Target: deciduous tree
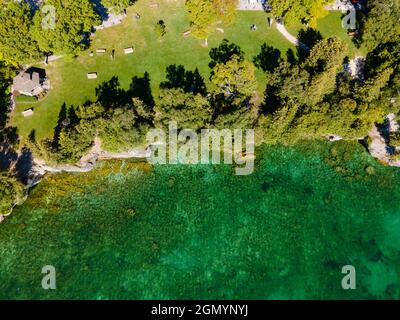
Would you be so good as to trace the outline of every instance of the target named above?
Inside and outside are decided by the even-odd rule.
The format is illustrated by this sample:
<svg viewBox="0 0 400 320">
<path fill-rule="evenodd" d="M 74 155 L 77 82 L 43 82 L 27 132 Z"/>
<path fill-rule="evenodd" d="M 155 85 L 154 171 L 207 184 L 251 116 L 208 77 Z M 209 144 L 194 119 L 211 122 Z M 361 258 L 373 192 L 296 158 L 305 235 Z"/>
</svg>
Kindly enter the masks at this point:
<svg viewBox="0 0 400 320">
<path fill-rule="evenodd" d="M 41 50 L 45 52 L 75 54 L 84 48 L 87 43 L 88 36 L 94 26 L 98 25 L 101 21 L 99 16 L 94 9 L 94 4 L 88 0 L 47 0 L 37 12 L 34 18 L 34 36 L 38 43 Z M 53 13 L 55 14 L 55 20 L 44 25 L 43 22 L 50 18 Z M 56 10 L 43 11 L 44 6 L 52 6 Z"/>
<path fill-rule="evenodd" d="M 215 30 L 216 25 L 222 23 L 227 25 L 231 24 L 235 19 L 238 0 L 186 0 L 186 6 L 189 14 L 189 18 L 192 24 L 192 34 L 197 38 L 207 41 L 209 34 Z"/>
<path fill-rule="evenodd" d="M 28 4 L 24 2 L 19 3 L 15 1 L 7 1 L 1 5 L 0 10 L 0 60 L 5 60 L 6 64 L 18 65 L 32 61 L 40 56 L 39 48 L 32 31 L 32 15 Z"/>
</svg>

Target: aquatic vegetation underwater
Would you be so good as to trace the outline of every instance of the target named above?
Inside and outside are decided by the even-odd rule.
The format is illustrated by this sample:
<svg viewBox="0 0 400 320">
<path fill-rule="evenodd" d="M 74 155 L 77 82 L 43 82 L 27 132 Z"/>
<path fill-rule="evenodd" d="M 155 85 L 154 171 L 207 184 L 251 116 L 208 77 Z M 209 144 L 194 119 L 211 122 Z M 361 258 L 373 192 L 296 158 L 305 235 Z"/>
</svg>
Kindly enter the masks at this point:
<svg viewBox="0 0 400 320">
<path fill-rule="evenodd" d="M 257 151 L 256 170 L 251 176 L 236 176 L 231 166 L 200 165 L 196 166 L 170 165 L 151 167 L 147 164 L 124 161 L 103 162 L 91 173 L 49 175 L 31 193 L 28 201 L 0 226 L 0 299 L 310 299 L 373 299 L 400 299 L 400 169 L 383 166 L 370 157 L 362 147 L 355 143 L 300 143 L 296 147 L 264 146 Z M 344 290 L 341 285 L 343 265 L 353 265 L 357 272 L 357 290 Z M 53 265 L 57 273 L 57 290 L 42 290 L 42 267 L 46 265 Z"/>
</svg>

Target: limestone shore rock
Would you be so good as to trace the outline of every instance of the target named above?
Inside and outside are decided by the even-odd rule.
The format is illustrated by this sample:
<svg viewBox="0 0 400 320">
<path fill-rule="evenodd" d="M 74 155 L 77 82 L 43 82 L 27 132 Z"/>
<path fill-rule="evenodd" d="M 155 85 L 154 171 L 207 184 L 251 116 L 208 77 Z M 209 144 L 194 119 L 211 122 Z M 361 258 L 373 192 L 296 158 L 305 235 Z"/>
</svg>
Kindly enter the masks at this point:
<svg viewBox="0 0 400 320">
<path fill-rule="evenodd" d="M 46 164 L 46 162 L 40 159 L 33 159 L 33 164 L 28 173 L 26 179 L 26 193 L 23 202 L 27 199 L 29 190 L 40 182 L 46 173 L 61 173 L 65 172 L 72 173 L 84 173 L 93 170 L 97 162 L 101 160 L 122 159 L 148 159 L 151 155 L 151 147 L 141 147 L 119 153 L 113 153 L 105 151 L 101 149 L 101 140 L 96 138 L 93 146 L 89 153 L 80 159 L 80 161 L 75 165 L 62 165 L 50 166 Z M 12 212 L 16 206 L 23 203 L 15 203 L 7 213 L 0 213 L 0 223 L 4 221 Z"/>
</svg>

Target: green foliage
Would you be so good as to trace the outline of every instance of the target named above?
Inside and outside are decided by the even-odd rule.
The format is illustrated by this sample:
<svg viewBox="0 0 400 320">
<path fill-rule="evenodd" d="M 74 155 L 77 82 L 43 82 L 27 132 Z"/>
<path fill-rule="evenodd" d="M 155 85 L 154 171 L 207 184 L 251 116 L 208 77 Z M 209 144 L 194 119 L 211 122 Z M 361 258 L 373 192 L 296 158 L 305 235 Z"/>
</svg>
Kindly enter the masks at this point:
<svg viewBox="0 0 400 320">
<path fill-rule="evenodd" d="M 212 72 L 211 81 L 214 85 L 216 94 L 223 94 L 228 99 L 237 103 L 255 95 L 257 88 L 257 81 L 255 75 L 255 66 L 250 62 L 246 61 L 242 61 L 240 57 L 235 55 L 226 63 L 219 63 L 214 67 Z"/>
<path fill-rule="evenodd" d="M 151 123 L 153 121 L 154 117 L 154 113 L 152 109 L 152 106 L 150 106 L 143 101 L 138 98 L 133 98 L 132 101 L 132 106 L 136 113 L 138 118 L 147 122 Z"/>
<path fill-rule="evenodd" d="M 388 42 L 381 44 L 372 51 L 368 53 L 366 60 L 366 78 L 372 77 L 380 73 L 388 68 L 399 68 L 400 64 L 400 42 Z"/>
<path fill-rule="evenodd" d="M 99 129 L 98 135 L 101 140 L 103 149 L 109 151 L 126 151 L 135 147 L 144 145 L 146 133 L 148 125 L 138 123 L 138 115 L 132 106 L 128 106 L 111 110 L 106 116 L 102 125 Z"/>
<path fill-rule="evenodd" d="M 7 115 L 10 103 L 9 92 L 9 84 L 8 82 L 9 80 L 6 73 L 7 68 L 5 67 L 3 62 L 0 61 L 0 142 L 3 141 L 3 136 L 4 130 L 7 120 Z"/>
<path fill-rule="evenodd" d="M 92 145 L 96 136 L 104 125 L 104 121 L 102 117 L 105 111 L 104 107 L 97 103 L 87 105 L 79 106 L 76 111 L 76 114 L 79 120 L 75 123 L 66 125 L 62 128 L 59 136 L 57 149 L 65 160 L 66 159 L 73 161 L 79 160 L 82 156 L 86 154 Z"/>
<path fill-rule="evenodd" d="M 156 104 L 155 109 L 156 114 L 155 119 L 155 125 L 158 127 L 167 127 L 170 121 L 176 121 L 179 128 L 197 130 L 205 127 L 211 122 L 212 112 L 208 99 L 199 94 L 187 93 L 182 90 L 184 89 L 172 89 L 168 90 L 164 89 L 161 90 L 159 102 Z"/>
<path fill-rule="evenodd" d="M 137 1 L 135 0 L 102 0 L 102 4 L 108 8 L 110 8 L 111 11 L 117 14 L 118 14 L 124 11 L 123 10 L 132 5 Z"/>
<path fill-rule="evenodd" d="M 59 151 L 63 159 L 69 161 L 74 162 L 78 160 L 88 152 L 93 143 L 94 137 L 95 137 L 92 125 L 88 126 L 86 124 L 88 123 L 84 123 L 81 125 L 79 125 L 69 130 L 62 130 L 60 134 L 59 141 Z"/>
<path fill-rule="evenodd" d="M 38 43 L 41 50 L 45 52 L 75 54 L 84 48 L 86 44 L 88 36 L 94 26 L 100 24 L 100 18 L 94 9 L 94 4 L 88 0 L 47 0 L 44 6 L 53 6 L 55 9 L 55 19 L 54 28 L 51 27 L 52 22 L 48 20 L 52 12 L 45 12 L 38 10 L 34 17 L 34 26 L 33 28 L 34 36 Z M 48 26 L 44 27 L 43 22 L 47 22 Z"/>
<path fill-rule="evenodd" d="M 23 95 L 19 95 L 15 96 L 15 102 L 18 103 L 33 103 L 37 102 L 38 98 L 36 97 L 29 96 Z"/>
<path fill-rule="evenodd" d="M 29 136 L 28 140 L 26 141 L 26 145 L 36 158 L 43 160 L 48 164 L 56 164 L 60 162 L 65 162 L 65 160 L 55 147 L 54 145 L 54 141 L 50 139 L 44 139 L 40 141 L 36 141 L 35 131 L 32 131 Z"/>
<path fill-rule="evenodd" d="M 238 105 L 231 105 L 219 110 L 213 125 L 218 129 L 249 129 L 253 128 L 257 120 L 258 114 L 257 110 L 252 110 L 248 107 L 246 103 Z"/>
<path fill-rule="evenodd" d="M 400 94 L 400 42 L 387 42 L 377 46 L 376 48 L 367 55 L 366 64 L 366 73 L 365 71 L 366 83 L 365 88 L 359 88 L 358 92 L 360 99 L 367 101 L 372 102 L 381 107 L 386 107 L 385 109 L 387 113 L 393 112 L 396 113 L 400 111 L 399 99 L 398 98 Z M 391 100 L 390 104 L 386 103 Z"/>
<path fill-rule="evenodd" d="M 213 68 L 218 64 L 225 64 L 233 58 L 233 56 L 237 56 L 240 61 L 244 60 L 244 53 L 241 48 L 237 45 L 233 43 L 230 43 L 228 39 L 223 39 L 223 40 L 219 46 L 210 50 L 210 57 L 212 60 L 209 64 L 209 68 Z"/>
<path fill-rule="evenodd" d="M 400 147 L 400 132 L 396 131 L 398 132 L 391 132 L 390 135 L 390 144 L 391 146 Z"/>
<path fill-rule="evenodd" d="M 381 122 L 385 114 L 385 109 L 377 102 L 381 95 L 382 90 L 387 84 L 394 69 L 388 68 L 362 84 L 354 81 L 345 76 L 337 74 L 341 71 L 347 48 L 336 38 L 321 40 L 314 46 L 309 55 L 303 63 L 293 65 L 285 61 L 281 63 L 274 73 L 268 75 L 265 111 L 267 115 L 262 117 L 258 124 L 259 131 L 264 132 L 265 142 L 278 142 L 293 143 L 299 140 L 337 135 L 347 139 L 357 139 L 366 135 L 374 122 Z"/>
<path fill-rule="evenodd" d="M 72 109 L 67 113 L 66 109 L 60 112 L 59 121 L 53 139 L 47 139 L 37 142 L 33 133 L 30 137 L 28 145 L 37 156 L 51 163 L 69 162 L 74 163 L 87 153 L 98 137 L 101 147 L 104 150 L 113 152 L 126 151 L 134 147 L 145 145 L 145 137 L 153 118 L 153 114 L 150 108 L 137 98 L 133 98 L 131 104 L 104 108 L 99 102 L 86 104 L 78 107 L 76 110 Z"/>
<path fill-rule="evenodd" d="M 400 38 L 400 25 L 399 21 L 400 17 L 400 0 L 394 0 L 390 1 L 382 0 L 368 0 L 368 7 L 369 11 L 363 29 L 363 43 L 366 48 L 370 50 L 374 49 L 380 44 L 395 41 Z"/>
<path fill-rule="evenodd" d="M 234 22 L 236 15 L 237 0 L 186 0 L 185 4 L 188 10 L 189 18 L 192 23 L 192 34 L 199 39 L 207 39 L 210 33 L 214 31 L 216 25 L 220 22 L 228 25 Z"/>
<path fill-rule="evenodd" d="M 305 62 L 303 67 L 309 72 L 310 76 L 307 91 L 305 97 L 308 105 L 313 105 L 319 102 L 328 94 L 332 93 L 336 86 L 336 75 L 342 68 L 344 59 L 346 55 L 347 49 L 339 38 L 328 38 L 330 39 L 320 41 L 312 49 L 308 58 Z"/>
<path fill-rule="evenodd" d="M 14 204 L 18 204 L 23 199 L 24 193 L 24 188 L 22 184 L 16 179 L 9 174 L 4 172 L 0 172 L 0 214 L 6 214 L 11 208 Z"/>
<path fill-rule="evenodd" d="M 270 0 L 269 3 L 273 7 L 273 16 L 279 16 L 283 17 L 286 23 L 305 22 L 309 23 L 310 27 L 316 27 L 317 19 L 323 17 L 328 13 L 323 7 L 331 1 L 329 0 L 299 0 L 295 1 L 289 0 Z"/>
<path fill-rule="evenodd" d="M 89 150 L 96 138 L 100 139 L 104 148 L 110 151 L 120 151 L 142 144 L 146 132 L 151 126 L 164 127 L 171 121 L 177 121 L 180 128 L 200 129 L 205 127 L 230 128 L 251 128 L 256 123 L 262 141 L 293 143 L 300 139 L 312 139 L 334 134 L 350 139 L 363 137 L 374 122 L 380 122 L 387 111 L 396 111 L 400 108 L 387 104 L 387 99 L 396 95 L 400 84 L 399 69 L 399 57 L 400 47 L 394 39 L 395 29 L 390 43 L 384 37 L 381 44 L 377 44 L 369 54 L 367 59 L 365 83 L 359 83 L 341 74 L 344 59 L 349 51 L 339 38 L 322 39 L 316 30 L 309 28 L 298 36 L 303 38 L 312 50 L 302 53 L 298 60 L 282 59 L 279 51 L 265 43 L 252 63 L 245 59 L 245 54 L 239 46 L 224 39 L 220 45 L 210 51 L 211 84 L 209 92 L 199 71 L 187 71 L 183 65 L 172 65 L 167 68 L 166 81 L 162 82 L 159 101 L 155 102 L 151 94 L 150 79 L 147 73 L 143 79 L 135 77 L 129 91 L 122 90 L 116 77 L 96 89 L 97 102 L 80 106 L 73 112 L 60 118 L 53 139 L 36 142 L 33 136 L 30 142 L 35 152 L 44 158 L 56 161 L 76 161 Z M 75 54 L 85 47 L 85 42 L 92 27 L 100 22 L 90 0 L 50 0 L 45 3 L 56 6 L 56 29 L 42 29 L 42 23 L 46 13 L 39 11 L 35 15 L 33 34 L 29 28 L 31 17 L 25 5 L 9 4 L 11 9 L 19 12 L 18 19 L 13 19 L 14 27 L 19 24 L 29 26 L 23 30 L 25 42 L 31 36 L 33 46 L 37 43 L 35 52 L 41 51 L 60 53 Z M 212 0 L 187 0 L 186 5 L 192 25 L 192 32 L 197 38 L 206 39 L 220 23 L 229 24 L 234 21 L 237 1 Z M 325 14 L 323 7 L 327 1 L 271 1 L 275 15 L 281 15 L 285 20 L 301 21 L 315 27 L 316 19 Z M 255 66 L 264 71 L 267 78 L 267 84 L 263 114 L 259 117 L 258 85 Z M 133 2 L 126 0 L 107 0 L 103 4 L 121 11 Z M 154 28 L 160 37 L 165 35 L 166 29 L 164 21 L 160 19 Z M 377 35 L 367 23 L 365 33 Z M 368 20 L 373 21 L 375 12 L 373 4 Z"/>
<path fill-rule="evenodd" d="M 392 68 L 388 68 L 378 74 L 374 77 L 367 80 L 366 83 L 359 87 L 356 93 L 357 98 L 362 101 L 371 102 L 377 100 L 380 96 L 382 89 L 386 87 L 394 70 Z"/>
<path fill-rule="evenodd" d="M 337 38 L 330 38 L 319 42 L 314 46 L 306 60 L 300 65 L 292 65 L 286 61 L 282 62 L 272 75 L 269 76 L 269 89 L 267 93 L 267 98 L 277 99 L 282 103 L 286 101 L 290 102 L 294 102 L 299 105 L 306 105 L 313 106 L 320 102 L 327 95 L 333 92 L 336 86 L 336 75 L 342 66 L 346 53 L 346 49 L 341 41 Z"/>
<path fill-rule="evenodd" d="M 28 4 L 24 2 L 19 3 L 14 1 L 7 1 L 0 5 L 0 60 L 5 60 L 6 64 L 18 65 L 36 59 L 40 56 L 40 52 L 32 30 L 32 15 Z"/>
</svg>

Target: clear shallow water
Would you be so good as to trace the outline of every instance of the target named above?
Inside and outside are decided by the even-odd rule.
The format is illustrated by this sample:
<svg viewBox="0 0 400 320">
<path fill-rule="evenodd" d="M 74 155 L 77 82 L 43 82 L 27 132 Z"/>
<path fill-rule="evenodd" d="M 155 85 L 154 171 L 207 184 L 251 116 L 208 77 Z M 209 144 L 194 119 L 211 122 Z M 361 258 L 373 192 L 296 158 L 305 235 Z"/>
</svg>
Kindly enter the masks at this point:
<svg viewBox="0 0 400 320">
<path fill-rule="evenodd" d="M 357 144 L 312 143 L 289 148 L 278 146 L 259 149 L 255 173 L 246 177 L 237 177 L 230 166 L 160 166 L 152 169 L 146 165 L 129 162 L 109 162 L 100 164 L 95 171 L 85 174 L 48 175 L 42 183 L 32 191 L 28 201 L 0 226 L 0 298 L 75 299 L 286 299 L 326 298 L 331 299 L 384 298 L 399 299 L 400 292 L 400 169 L 385 167 L 377 163 Z M 354 265 L 357 271 L 357 290 L 344 291 L 341 287 L 341 267 L 348 264 Z M 53 265 L 57 271 L 57 291 L 45 291 L 41 287 L 43 265 Z"/>
</svg>

